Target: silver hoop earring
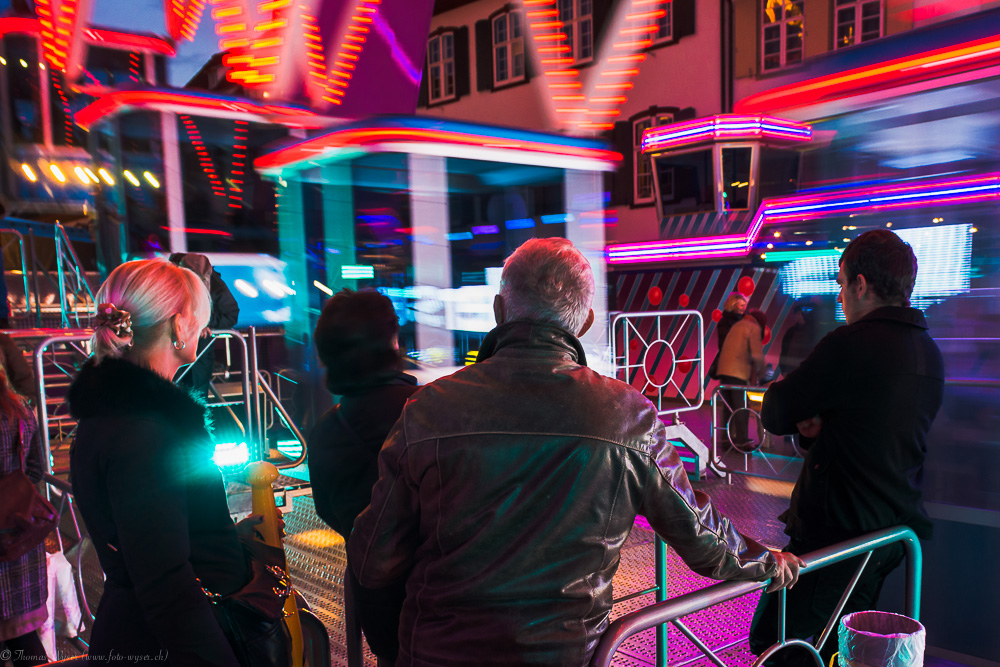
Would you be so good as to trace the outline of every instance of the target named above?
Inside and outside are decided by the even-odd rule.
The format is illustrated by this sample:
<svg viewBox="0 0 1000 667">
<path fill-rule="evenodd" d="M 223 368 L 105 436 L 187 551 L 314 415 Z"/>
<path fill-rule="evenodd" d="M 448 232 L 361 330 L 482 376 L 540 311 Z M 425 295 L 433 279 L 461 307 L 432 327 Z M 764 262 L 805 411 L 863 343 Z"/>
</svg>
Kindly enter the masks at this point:
<svg viewBox="0 0 1000 667">
<path fill-rule="evenodd" d="M 186 342 L 182 340 L 178 340 L 173 342 L 173 347 L 177 350 L 181 350 L 185 348 L 186 346 Z"/>
</svg>

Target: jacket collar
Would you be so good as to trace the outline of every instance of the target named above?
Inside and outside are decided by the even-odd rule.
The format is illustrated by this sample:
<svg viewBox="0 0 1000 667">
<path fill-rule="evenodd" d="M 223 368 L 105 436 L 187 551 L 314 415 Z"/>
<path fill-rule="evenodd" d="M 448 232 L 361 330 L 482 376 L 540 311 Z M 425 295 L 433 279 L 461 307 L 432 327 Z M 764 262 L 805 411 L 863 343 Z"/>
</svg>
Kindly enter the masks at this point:
<svg viewBox="0 0 1000 667">
<path fill-rule="evenodd" d="M 417 386 L 417 378 L 401 371 L 395 370 L 390 370 L 361 382 L 334 382 L 327 373 L 326 380 L 327 388 L 332 394 L 346 396 L 360 395 L 382 387 L 396 385 Z"/>
<path fill-rule="evenodd" d="M 895 306 L 885 306 L 876 309 L 861 318 L 858 322 L 879 321 L 890 321 L 917 327 L 925 330 L 929 328 L 924 315 L 920 310 L 911 307 Z"/>
<path fill-rule="evenodd" d="M 187 391 L 166 380 L 151 370 L 120 358 L 107 358 L 95 365 L 93 358 L 86 362 L 71 385 L 67 396 L 71 415 L 77 419 L 97 417 L 147 417 L 164 421 L 180 431 L 185 437 L 198 442 L 210 441 L 211 426 L 205 405 Z"/>
<path fill-rule="evenodd" d="M 516 348 L 556 352 L 585 367 L 587 362 L 584 350 L 578 338 L 566 330 L 556 326 L 525 320 L 516 320 L 499 325 L 487 334 L 483 341 L 477 356 L 477 361 L 483 361 L 493 356 L 500 350 L 506 348 Z"/>
</svg>

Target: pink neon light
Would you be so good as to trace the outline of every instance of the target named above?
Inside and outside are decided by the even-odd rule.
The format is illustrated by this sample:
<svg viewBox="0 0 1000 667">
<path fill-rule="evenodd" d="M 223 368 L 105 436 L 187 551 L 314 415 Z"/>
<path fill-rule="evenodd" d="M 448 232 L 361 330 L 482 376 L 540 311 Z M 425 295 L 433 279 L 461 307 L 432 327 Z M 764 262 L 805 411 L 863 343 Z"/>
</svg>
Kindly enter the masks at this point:
<svg viewBox="0 0 1000 667">
<path fill-rule="evenodd" d="M 856 212 L 870 212 L 911 208 L 920 208 L 945 204 L 955 205 L 1000 199 L 1000 172 L 983 175 L 946 179 L 913 184 L 893 185 L 854 189 L 825 194 L 764 200 L 746 234 L 695 238 L 607 246 L 607 260 L 609 264 L 629 264 L 746 256 L 752 249 L 764 225 L 788 220 L 803 221 Z"/>
<path fill-rule="evenodd" d="M 169 42 L 153 36 L 139 35 L 103 29 L 88 28 L 83 31 L 89 43 L 126 49 L 157 53 L 172 57 L 176 55 L 176 50 Z"/>
<path fill-rule="evenodd" d="M 712 116 L 645 130 L 642 139 L 643 152 L 658 151 L 710 141 L 731 140 L 754 140 L 769 139 L 784 142 L 794 143 L 809 142 L 812 137 L 811 126 L 784 119 L 758 115 L 745 115 L 725 114 Z"/>
<path fill-rule="evenodd" d="M 621 154 L 613 151 L 555 144 L 499 138 L 458 132 L 415 128 L 363 128 L 335 131 L 260 157 L 254 163 L 256 168 L 263 169 L 286 167 L 305 160 L 313 160 L 324 151 L 348 147 L 402 142 L 413 143 L 444 143 L 456 145 L 485 146 L 592 159 L 613 162 L 621 161 Z"/>
</svg>

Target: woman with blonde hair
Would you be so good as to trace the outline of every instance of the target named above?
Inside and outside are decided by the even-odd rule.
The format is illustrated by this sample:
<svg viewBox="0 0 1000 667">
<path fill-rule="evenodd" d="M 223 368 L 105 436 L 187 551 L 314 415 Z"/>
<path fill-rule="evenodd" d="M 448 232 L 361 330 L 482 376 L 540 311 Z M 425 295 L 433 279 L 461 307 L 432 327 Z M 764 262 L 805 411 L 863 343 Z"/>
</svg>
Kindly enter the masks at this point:
<svg viewBox="0 0 1000 667">
<path fill-rule="evenodd" d="M 206 407 L 171 382 L 178 368 L 194 361 L 200 333 L 208 323 L 210 312 L 209 294 L 202 280 L 191 271 L 158 259 L 124 263 L 112 272 L 99 291 L 93 355 L 76 377 L 68 396 L 72 415 L 80 422 L 71 453 L 71 475 L 74 493 L 107 578 L 92 630 L 90 654 L 104 661 L 133 656 L 132 660 L 185 666 L 218 665 L 233 667 L 240 664 L 214 614 L 206 592 L 225 596 L 242 588 L 251 578 L 236 529 L 230 517 L 222 475 L 211 459 L 215 448 L 206 423 Z"/>
<path fill-rule="evenodd" d="M 46 664 L 48 660 L 37 631 L 45 622 L 47 615 L 46 601 L 48 591 L 45 548 L 42 542 L 17 559 L 0 563 L 0 655 L 6 654 L 11 658 L 13 667 L 23 667 Z M 36 419 L 27 405 L 26 399 L 13 391 L 6 371 L 0 363 L 0 477 L 19 471 L 24 472 L 33 483 L 40 481 L 45 470 L 39 439 Z"/>
</svg>

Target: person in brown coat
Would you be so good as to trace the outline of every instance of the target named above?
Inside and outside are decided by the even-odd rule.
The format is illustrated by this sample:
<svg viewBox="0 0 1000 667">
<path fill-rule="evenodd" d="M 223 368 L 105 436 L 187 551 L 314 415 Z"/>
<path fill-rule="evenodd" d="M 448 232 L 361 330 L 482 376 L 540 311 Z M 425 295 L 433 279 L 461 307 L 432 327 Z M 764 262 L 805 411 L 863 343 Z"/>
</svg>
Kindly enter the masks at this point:
<svg viewBox="0 0 1000 667">
<path fill-rule="evenodd" d="M 741 320 L 733 325 L 726 338 L 719 356 L 717 378 L 722 385 L 751 386 L 756 384 L 764 370 L 763 335 L 767 325 L 767 317 L 762 311 L 754 309 L 747 312 Z M 734 444 L 738 446 L 748 442 L 748 414 L 740 411 L 732 421 L 730 428 L 730 435 Z M 744 391 L 736 389 L 727 389 L 722 391 L 726 404 L 734 411 L 745 406 Z"/>
</svg>

